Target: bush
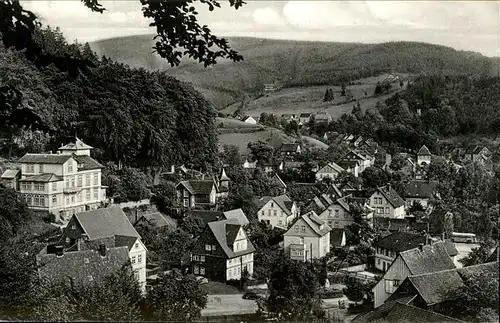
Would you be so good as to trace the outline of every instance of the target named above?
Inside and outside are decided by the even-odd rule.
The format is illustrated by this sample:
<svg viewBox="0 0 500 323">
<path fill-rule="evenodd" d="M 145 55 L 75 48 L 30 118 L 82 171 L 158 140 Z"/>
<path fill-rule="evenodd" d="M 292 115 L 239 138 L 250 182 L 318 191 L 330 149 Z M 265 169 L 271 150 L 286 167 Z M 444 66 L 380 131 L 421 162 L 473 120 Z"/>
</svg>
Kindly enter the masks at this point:
<svg viewBox="0 0 500 323">
<path fill-rule="evenodd" d="M 338 298 L 342 297 L 344 295 L 342 291 L 341 290 L 333 289 L 321 289 L 318 293 L 321 299 Z"/>
</svg>

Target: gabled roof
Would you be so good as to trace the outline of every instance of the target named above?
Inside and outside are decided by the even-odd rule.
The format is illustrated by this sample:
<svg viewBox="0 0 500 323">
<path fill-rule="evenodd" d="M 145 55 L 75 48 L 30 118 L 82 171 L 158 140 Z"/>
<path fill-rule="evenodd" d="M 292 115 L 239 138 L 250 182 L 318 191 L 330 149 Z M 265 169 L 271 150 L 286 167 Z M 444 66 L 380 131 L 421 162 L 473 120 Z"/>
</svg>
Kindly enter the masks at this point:
<svg viewBox="0 0 500 323">
<path fill-rule="evenodd" d="M 221 173 L 220 180 L 223 181 L 230 181 L 230 180 L 226 173 L 224 168 L 223 168 Z"/>
<path fill-rule="evenodd" d="M 360 323 L 375 322 L 384 317 L 388 315 L 395 305 L 397 303 L 404 304 L 408 304 L 416 295 L 410 296 L 396 300 L 387 301 L 380 306 L 369 312 L 360 314 L 355 317 L 351 322 L 354 323 Z"/>
<path fill-rule="evenodd" d="M 461 268 L 457 268 L 448 270 L 444 270 L 417 275 L 408 276 L 408 279 L 418 292 L 420 296 L 426 303 L 429 306 L 440 303 L 447 300 L 453 299 L 453 294 L 452 292 L 464 286 L 464 280 L 474 274 L 489 272 L 498 274 L 498 263 L 495 262 L 491 263 L 482 264 Z"/>
<path fill-rule="evenodd" d="M 89 156 L 85 155 L 73 155 L 73 158 L 76 160 L 80 167 L 78 168 L 79 172 L 81 170 L 87 170 L 100 169 L 104 168 L 104 166 Z"/>
<path fill-rule="evenodd" d="M 92 149 L 94 148 L 86 144 L 82 141 L 79 138 L 75 137 L 75 142 L 68 143 L 68 144 L 61 147 L 57 150 L 83 150 Z"/>
<path fill-rule="evenodd" d="M 316 213 L 314 211 L 310 211 L 300 217 L 311 229 L 314 233 L 320 237 L 324 236 L 326 234 L 332 230 L 326 223 L 325 221 L 318 217 Z M 288 232 L 286 233 L 291 232 L 292 228 L 290 228 Z"/>
<path fill-rule="evenodd" d="M 191 209 L 184 213 L 184 217 L 196 216 L 202 219 L 205 224 L 216 221 L 220 220 L 223 216 L 223 212 L 219 211 L 209 210 L 199 210 Z"/>
<path fill-rule="evenodd" d="M 446 323 L 465 322 L 452 317 L 446 316 L 439 313 L 426 310 L 415 306 L 399 303 L 401 302 L 396 301 L 393 307 L 389 311 L 386 316 L 379 319 L 371 322 L 376 322 L 380 323 L 387 322 L 406 322 L 408 323 L 413 322 L 417 323 L 424 322 L 430 323 L 431 322 L 442 323 Z"/>
<path fill-rule="evenodd" d="M 479 145 L 471 145 L 473 146 L 469 146 L 466 151 L 466 154 L 479 154 L 482 150 L 486 148 L 487 149 L 485 146 Z"/>
<path fill-rule="evenodd" d="M 170 222 L 164 215 L 159 212 L 155 212 L 153 213 L 148 213 L 143 215 L 138 221 L 142 219 L 143 219 L 148 222 L 152 225 L 156 227 L 160 227 L 171 226 L 171 227 L 175 226 L 175 223 Z"/>
<path fill-rule="evenodd" d="M 22 182 L 55 182 L 64 180 L 60 177 L 54 174 L 50 173 L 45 173 L 37 175 L 29 176 L 19 180 Z"/>
<path fill-rule="evenodd" d="M 285 188 L 287 187 L 286 183 L 283 181 L 277 173 L 276 172 L 273 176 L 273 178 L 275 178 L 282 187 Z"/>
<path fill-rule="evenodd" d="M 353 150 L 349 150 L 349 152 L 343 156 L 342 160 L 346 159 L 349 155 L 355 155 L 353 156 L 359 159 L 357 160 L 364 160 L 362 161 L 366 160 L 366 157 L 357 152 Z"/>
<path fill-rule="evenodd" d="M 446 250 L 447 254 L 451 257 L 453 257 L 459 254 L 459 253 L 455 246 L 453 242 L 449 241 L 445 241 L 444 243 Z"/>
<path fill-rule="evenodd" d="M 226 255 L 229 259 L 242 255 L 254 252 L 255 248 L 249 239 L 247 239 L 247 249 L 235 253 L 229 245 L 233 242 L 238 232 L 241 227 L 237 219 L 231 219 L 225 220 L 212 222 L 208 223 L 208 228 L 213 234 L 222 249 Z"/>
<path fill-rule="evenodd" d="M 395 232 L 388 235 L 375 242 L 374 246 L 396 252 L 400 252 L 415 248 L 422 244 L 426 244 L 426 237 L 420 234 L 408 232 L 400 231 L 402 232 Z"/>
<path fill-rule="evenodd" d="M 403 188 L 404 189 L 403 196 L 406 198 L 432 198 L 434 195 L 434 193 L 437 183 L 436 181 L 412 180 L 404 185 Z"/>
<path fill-rule="evenodd" d="M 186 181 L 182 181 L 176 186 L 183 185 L 191 194 L 196 195 L 209 195 L 212 191 L 215 185 L 214 181 L 212 180 L 188 180 Z"/>
<path fill-rule="evenodd" d="M 117 272 L 125 266 L 129 266 L 129 253 L 127 247 L 110 248 L 106 250 L 106 256 L 102 257 L 98 251 L 90 250 L 70 252 L 65 252 L 61 258 L 54 254 L 39 254 L 36 258 L 40 267 L 38 271 L 41 278 L 53 283 L 66 281 L 71 278 L 75 279 L 77 283 L 84 284 L 98 282 L 107 276 Z"/>
<path fill-rule="evenodd" d="M 327 193 L 331 195 L 331 196 L 335 196 L 337 198 L 342 197 L 343 195 L 339 188 L 338 188 L 336 184 L 332 183 L 330 187 L 328 188 Z"/>
<path fill-rule="evenodd" d="M 72 155 L 62 154 L 30 154 L 28 153 L 21 157 L 18 162 L 21 163 L 47 164 L 63 164 L 71 158 L 73 158 L 73 156 Z"/>
<path fill-rule="evenodd" d="M 428 148 L 424 145 L 419 149 L 419 150 L 417 154 L 418 155 L 423 156 L 427 156 L 431 155 L 431 154 Z"/>
<path fill-rule="evenodd" d="M 287 195 L 281 195 L 279 196 L 271 198 L 273 199 L 287 215 L 291 215 L 292 213 L 291 206 L 292 208 L 293 202 Z"/>
<path fill-rule="evenodd" d="M 348 195 L 337 199 L 336 203 L 338 203 L 345 211 L 350 212 L 350 208 L 348 200 L 351 196 L 352 195 Z"/>
<path fill-rule="evenodd" d="M 329 163 L 317 171 L 317 173 L 324 172 L 325 172 L 330 169 L 337 172 L 341 173 L 341 172 L 345 171 L 343 168 L 334 162 L 329 162 Z"/>
<path fill-rule="evenodd" d="M 378 190 L 388 201 L 394 208 L 397 208 L 402 206 L 406 203 L 405 202 L 401 197 L 391 186 L 388 185 L 381 187 L 379 187 Z"/>
<path fill-rule="evenodd" d="M 139 234 L 132 225 L 125 214 L 119 206 L 112 206 L 108 208 L 102 208 L 91 211 L 75 214 L 74 216 L 84 231 L 88 236 L 90 240 L 107 237 L 118 235 L 125 236 L 131 236 L 141 238 Z"/>
<path fill-rule="evenodd" d="M 13 179 L 17 177 L 19 175 L 20 171 L 21 170 L 13 169 L 6 169 L 1 176 L 2 179 Z"/>
<path fill-rule="evenodd" d="M 241 208 L 237 209 L 224 212 L 223 213 L 225 219 L 237 219 L 239 224 L 239 225 L 243 226 L 249 223 L 249 221 L 245 214 L 244 213 Z"/>
<path fill-rule="evenodd" d="M 413 249 L 404 251 L 399 254 L 407 266 L 412 275 L 416 275 L 450 269 L 454 269 L 455 265 L 448 254 L 445 246 L 443 242 L 437 242 L 431 245 L 424 245 L 422 251 L 418 247 Z"/>
</svg>

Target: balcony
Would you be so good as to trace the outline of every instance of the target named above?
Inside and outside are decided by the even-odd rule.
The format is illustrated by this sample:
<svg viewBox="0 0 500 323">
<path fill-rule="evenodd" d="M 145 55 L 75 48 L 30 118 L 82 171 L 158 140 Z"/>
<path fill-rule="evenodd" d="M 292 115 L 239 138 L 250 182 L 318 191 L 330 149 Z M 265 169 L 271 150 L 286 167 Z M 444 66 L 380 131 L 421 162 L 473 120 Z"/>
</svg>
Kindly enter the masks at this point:
<svg viewBox="0 0 500 323">
<path fill-rule="evenodd" d="M 64 188 L 63 191 L 64 194 L 74 194 L 79 192 L 83 189 L 80 187 L 75 187 L 77 186 L 73 187 Z"/>
</svg>

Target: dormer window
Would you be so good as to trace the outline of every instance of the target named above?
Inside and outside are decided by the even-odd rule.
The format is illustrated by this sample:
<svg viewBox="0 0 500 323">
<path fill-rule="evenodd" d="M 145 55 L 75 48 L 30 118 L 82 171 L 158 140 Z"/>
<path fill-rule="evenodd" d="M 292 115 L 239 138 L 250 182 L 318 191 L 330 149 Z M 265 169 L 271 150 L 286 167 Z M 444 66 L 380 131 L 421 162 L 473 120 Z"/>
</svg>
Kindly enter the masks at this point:
<svg viewBox="0 0 500 323">
<path fill-rule="evenodd" d="M 324 229 L 324 225 L 320 225 L 320 230 L 323 230 Z"/>
<path fill-rule="evenodd" d="M 68 165 L 68 172 L 71 172 L 69 173 L 73 172 L 73 165 L 74 164 L 70 163 Z"/>
</svg>

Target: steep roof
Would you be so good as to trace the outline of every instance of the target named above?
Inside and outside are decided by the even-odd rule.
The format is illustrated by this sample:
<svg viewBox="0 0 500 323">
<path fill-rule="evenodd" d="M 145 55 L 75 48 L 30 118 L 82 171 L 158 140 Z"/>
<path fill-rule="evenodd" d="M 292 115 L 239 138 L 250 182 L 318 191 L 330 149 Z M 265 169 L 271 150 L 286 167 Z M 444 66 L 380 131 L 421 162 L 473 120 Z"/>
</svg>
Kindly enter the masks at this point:
<svg viewBox="0 0 500 323">
<path fill-rule="evenodd" d="M 482 150 L 486 148 L 487 149 L 485 146 L 479 145 L 471 145 L 473 146 L 469 146 L 466 151 L 466 154 L 479 154 Z"/>
<path fill-rule="evenodd" d="M 287 186 L 286 184 L 280 177 L 276 172 L 273 177 L 273 179 L 276 179 L 279 184 L 284 188 L 288 187 Z"/>
<path fill-rule="evenodd" d="M 352 195 L 348 195 L 337 199 L 336 203 L 338 203 L 345 211 L 350 212 L 350 208 L 348 200 L 351 196 Z"/>
<path fill-rule="evenodd" d="M 237 209 L 224 212 L 223 214 L 226 219 L 237 219 L 239 224 L 242 226 L 248 224 L 249 222 L 248 218 L 246 216 L 242 210 L 241 208 Z"/>
<path fill-rule="evenodd" d="M 94 148 L 86 144 L 82 141 L 79 138 L 75 137 L 75 142 L 68 143 L 68 144 L 61 147 L 57 150 L 83 150 L 92 149 Z"/>
<path fill-rule="evenodd" d="M 401 197 L 390 185 L 385 185 L 387 186 L 379 187 L 378 190 L 388 201 L 394 208 L 397 208 L 402 206 L 406 203 L 405 202 Z"/>
<path fill-rule="evenodd" d="M 6 169 L 1 176 L 2 179 L 12 179 L 16 178 L 20 171 L 21 170 L 13 169 Z"/>
<path fill-rule="evenodd" d="M 241 251 L 235 252 L 229 246 L 234 240 L 238 232 L 239 228 L 242 228 L 239 224 L 237 219 L 231 219 L 225 220 L 212 222 L 208 223 L 208 227 L 211 231 L 222 249 L 225 253 L 228 258 L 233 258 L 242 255 L 254 252 L 256 250 L 250 240 L 247 240 L 247 249 Z"/>
<path fill-rule="evenodd" d="M 139 234 L 132 225 L 125 214 L 119 206 L 112 206 L 108 208 L 102 208 L 91 211 L 75 214 L 74 216 L 88 236 L 90 240 L 107 237 L 118 235 L 135 237 L 140 238 Z"/>
<path fill-rule="evenodd" d="M 73 157 L 81 167 L 78 168 L 78 170 L 86 170 L 101 169 L 105 167 L 91 157 L 86 155 L 73 155 Z"/>
<path fill-rule="evenodd" d="M 327 193 L 338 198 L 343 196 L 342 192 L 340 190 L 337 186 L 336 184 L 332 183 L 330 187 L 328 188 Z"/>
<path fill-rule="evenodd" d="M 223 215 L 223 212 L 219 211 L 211 210 L 198 210 L 192 209 L 184 213 L 184 217 L 195 216 L 196 216 L 202 219 L 205 224 L 211 222 L 220 220 Z"/>
<path fill-rule="evenodd" d="M 118 271 L 125 266 L 129 266 L 129 255 L 127 247 L 121 247 L 107 249 L 105 258 L 101 256 L 98 251 L 90 250 L 70 252 L 65 252 L 61 258 L 54 254 L 39 254 L 36 258 L 40 267 L 38 271 L 41 278 L 49 281 L 53 283 L 66 281 L 71 278 L 75 279 L 77 283 L 86 284 L 101 280 L 107 276 L 112 274 Z"/>
<path fill-rule="evenodd" d="M 408 304 L 410 302 L 414 299 L 416 295 L 411 295 L 413 296 L 402 297 L 396 300 L 389 300 L 384 303 L 380 306 L 369 312 L 360 314 L 355 317 L 351 322 L 354 323 L 358 323 L 375 322 L 384 317 L 392 310 L 396 303 L 404 304 Z"/>
<path fill-rule="evenodd" d="M 60 177 L 54 174 L 50 173 L 45 173 L 37 175 L 29 176 L 19 180 L 22 182 L 55 182 L 64 180 Z"/>
<path fill-rule="evenodd" d="M 213 188 L 215 184 L 214 184 L 213 180 L 189 180 L 185 181 L 181 181 L 177 186 L 182 185 L 192 194 L 195 195 L 209 195 L 212 191 Z"/>
<path fill-rule="evenodd" d="M 221 175 L 220 178 L 221 181 L 228 181 L 230 180 L 225 171 L 225 169 L 222 169 Z"/>
<path fill-rule="evenodd" d="M 315 233 L 319 236 L 324 236 L 324 235 L 332 230 L 326 223 L 325 221 L 318 217 L 316 213 L 313 211 L 311 211 L 301 216 L 300 218 L 304 220 L 313 231 Z"/>
<path fill-rule="evenodd" d="M 459 253 L 455 246 L 453 242 L 449 241 L 445 241 L 444 244 L 447 252 L 450 257 L 453 257 L 459 254 Z"/>
<path fill-rule="evenodd" d="M 329 162 L 329 163 L 320 169 L 319 168 L 318 173 L 320 172 L 324 172 L 328 170 L 329 169 L 331 169 L 335 171 L 340 173 L 341 172 L 345 171 L 344 168 L 343 168 L 334 162 Z"/>
<path fill-rule="evenodd" d="M 446 316 L 439 313 L 434 312 L 410 305 L 401 303 L 396 301 L 394 305 L 390 310 L 385 317 L 379 319 L 371 322 L 377 322 L 381 323 L 386 322 L 413 322 L 417 323 L 424 322 L 448 323 L 461 322 L 465 323 L 465 322 L 452 317 Z"/>
<path fill-rule="evenodd" d="M 18 162 L 20 163 L 24 163 L 47 164 L 63 164 L 71 158 L 73 158 L 73 156 L 72 155 L 62 154 L 30 154 L 29 153 L 21 157 Z"/>
<path fill-rule="evenodd" d="M 366 157 L 360 154 L 360 153 L 350 149 L 348 153 L 344 155 L 344 158 L 343 156 L 342 160 L 347 158 L 350 155 L 354 155 L 354 157 L 355 157 L 359 160 L 364 160 L 362 161 L 366 160 Z"/>
<path fill-rule="evenodd" d="M 292 214 L 291 208 L 293 204 L 292 200 L 286 195 L 281 195 L 272 198 L 288 216 Z"/>
<path fill-rule="evenodd" d="M 298 143 L 283 143 L 280 148 L 279 150 L 283 152 L 296 152 L 298 148 L 301 145 Z"/>
<path fill-rule="evenodd" d="M 464 280 L 471 275 L 479 273 L 490 272 L 498 274 L 498 263 L 495 262 L 489 263 L 466 267 L 427 273 L 418 275 L 409 276 L 408 279 L 418 292 L 422 299 L 426 302 L 428 306 L 440 303 L 453 298 L 452 292 L 461 287 L 464 286 Z"/>
<path fill-rule="evenodd" d="M 400 231 L 402 232 L 395 232 L 390 234 L 375 242 L 374 245 L 381 248 L 397 252 L 400 252 L 415 248 L 422 244 L 426 244 L 426 237 L 420 234 L 408 232 Z"/>
<path fill-rule="evenodd" d="M 437 182 L 435 181 L 416 180 L 412 180 L 405 184 L 404 183 L 403 190 L 404 188 L 403 196 L 406 198 L 431 198 L 433 197 Z"/>
<path fill-rule="evenodd" d="M 159 212 L 155 212 L 153 213 L 149 213 L 145 214 L 140 218 L 142 218 L 154 226 L 157 227 L 171 226 L 171 227 L 175 226 L 175 223 L 173 223 L 167 219 L 164 215 Z"/>
<path fill-rule="evenodd" d="M 422 156 L 426 156 L 431 155 L 431 154 L 428 148 L 424 145 L 419 149 L 419 150 L 417 154 L 418 155 Z"/>
<path fill-rule="evenodd" d="M 431 245 L 424 245 L 422 252 L 418 247 L 413 249 L 407 250 L 400 253 L 401 257 L 407 266 L 412 275 L 416 275 L 450 269 L 454 269 L 456 267 L 447 252 L 443 242 L 437 242 Z"/>
</svg>

